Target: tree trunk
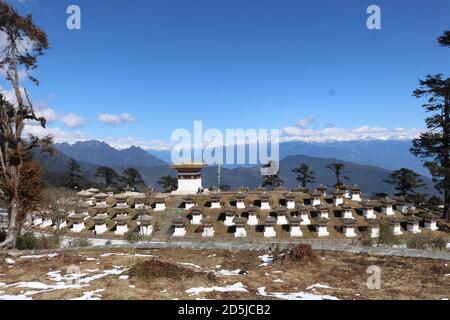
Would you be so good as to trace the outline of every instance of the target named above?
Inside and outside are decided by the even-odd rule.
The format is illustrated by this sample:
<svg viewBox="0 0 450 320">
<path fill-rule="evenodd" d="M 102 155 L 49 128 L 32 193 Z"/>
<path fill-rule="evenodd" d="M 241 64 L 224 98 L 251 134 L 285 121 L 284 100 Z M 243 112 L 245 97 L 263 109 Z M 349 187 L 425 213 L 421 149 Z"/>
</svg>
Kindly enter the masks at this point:
<svg viewBox="0 0 450 320">
<path fill-rule="evenodd" d="M 9 215 L 9 225 L 6 238 L 4 242 L 0 243 L 0 248 L 12 249 L 16 248 L 17 238 L 19 235 L 21 229 L 18 220 L 19 215 L 20 211 L 19 199 L 15 198 L 11 200 L 9 211 L 10 211 Z"/>
</svg>

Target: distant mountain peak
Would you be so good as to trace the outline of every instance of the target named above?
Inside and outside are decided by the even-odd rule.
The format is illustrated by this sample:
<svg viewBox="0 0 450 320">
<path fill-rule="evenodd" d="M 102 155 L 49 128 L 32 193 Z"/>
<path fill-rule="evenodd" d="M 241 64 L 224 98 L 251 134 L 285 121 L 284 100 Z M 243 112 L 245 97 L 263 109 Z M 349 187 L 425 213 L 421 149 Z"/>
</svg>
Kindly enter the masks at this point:
<svg viewBox="0 0 450 320">
<path fill-rule="evenodd" d="M 55 144 L 55 147 L 62 153 L 75 160 L 96 165 L 115 167 L 124 167 L 128 166 L 139 167 L 154 167 L 166 165 L 167 163 L 160 159 L 148 153 L 141 148 L 136 146 L 133 146 L 127 149 L 119 150 L 104 142 L 96 140 L 91 140 L 87 141 L 80 141 L 72 145 L 65 143 L 59 144 Z"/>
</svg>

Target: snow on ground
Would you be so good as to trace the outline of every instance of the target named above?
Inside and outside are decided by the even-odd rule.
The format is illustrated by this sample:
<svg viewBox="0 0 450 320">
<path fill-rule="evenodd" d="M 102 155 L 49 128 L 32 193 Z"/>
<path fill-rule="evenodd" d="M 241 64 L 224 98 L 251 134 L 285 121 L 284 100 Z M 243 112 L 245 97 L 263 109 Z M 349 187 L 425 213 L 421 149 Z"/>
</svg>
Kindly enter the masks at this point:
<svg viewBox="0 0 450 320">
<path fill-rule="evenodd" d="M 258 266 L 267 266 L 273 262 L 273 257 L 266 254 L 267 255 L 260 256 L 258 257 L 263 263 Z"/>
<path fill-rule="evenodd" d="M 18 294 L 20 295 L 4 295 L 0 296 L 0 300 L 32 300 L 32 298 L 27 296 L 23 294 Z"/>
<path fill-rule="evenodd" d="M 201 287 L 197 288 L 192 288 L 185 291 L 187 293 L 191 295 L 191 296 L 200 294 L 201 293 L 207 293 L 216 291 L 219 292 L 248 292 L 248 291 L 244 285 L 240 282 L 233 285 L 228 286 L 224 287 L 220 287 L 216 286 L 208 288 Z"/>
<path fill-rule="evenodd" d="M 266 293 L 265 288 L 266 287 L 260 287 L 262 288 L 258 288 L 258 293 L 260 296 L 267 297 L 275 298 L 285 300 L 340 300 L 336 297 L 327 295 L 319 295 L 308 293 L 303 292 L 293 293 L 281 293 L 277 292 L 271 293 Z"/>
<path fill-rule="evenodd" d="M 177 262 L 178 264 L 186 266 L 194 267 L 196 269 L 202 269 L 202 267 L 198 265 L 192 264 L 194 263 L 189 263 Z"/>
<path fill-rule="evenodd" d="M 273 280 L 273 283 L 284 283 L 286 282 L 280 279 L 275 279 L 277 280 Z"/>
<path fill-rule="evenodd" d="M 30 255 L 18 257 L 21 259 L 40 259 L 46 257 L 48 257 L 49 260 L 59 255 L 57 254 L 50 254 L 46 255 Z"/>
<path fill-rule="evenodd" d="M 124 276 L 119 276 L 119 279 L 122 280 L 128 280 L 129 278 L 129 276 L 127 275 L 122 275 Z"/>
<path fill-rule="evenodd" d="M 323 285 L 323 284 L 322 284 L 319 283 L 315 284 L 305 289 L 307 290 L 316 289 L 314 288 L 323 289 L 329 289 L 340 290 L 335 288 L 334 288 L 327 285 Z"/>
<path fill-rule="evenodd" d="M 89 261 L 99 261 L 99 259 L 87 257 L 86 260 Z"/>
<path fill-rule="evenodd" d="M 241 269 L 237 269 L 233 271 L 229 270 L 225 270 L 213 271 L 216 275 L 221 276 L 236 276 L 248 273 L 244 271 L 241 270 Z"/>
<path fill-rule="evenodd" d="M 89 276 L 89 273 L 73 273 L 65 275 L 61 275 L 61 271 L 52 271 L 47 273 L 48 279 L 54 283 L 52 284 L 48 284 L 36 281 L 28 282 L 19 282 L 7 285 L 4 283 L 0 283 L 0 287 L 5 288 L 17 288 L 30 289 L 34 291 L 21 292 L 19 295 L 4 295 L 0 296 L 0 300 L 30 300 L 33 295 L 45 293 L 57 290 L 74 289 L 78 289 L 90 286 L 89 282 L 111 275 L 119 275 L 128 270 L 120 266 L 113 266 L 113 269 L 105 270 L 93 275 Z M 92 292 L 85 292 L 83 296 L 77 299 L 82 300 L 91 300 L 99 298 L 98 291 Z M 89 270 L 97 272 L 98 270 Z"/>
<path fill-rule="evenodd" d="M 10 265 L 14 265 L 15 263 L 15 261 L 14 260 L 10 258 L 6 258 L 5 261 L 6 263 Z"/>
<path fill-rule="evenodd" d="M 82 297 L 71 299 L 72 300 L 101 300 L 101 295 L 99 295 L 100 292 L 104 292 L 106 290 L 104 289 L 97 289 L 99 290 L 84 292 Z"/>
<path fill-rule="evenodd" d="M 102 257 L 109 257 L 114 256 L 131 257 L 146 257 L 157 258 L 157 256 L 146 254 L 134 254 L 116 253 L 106 253 L 99 256 Z"/>
</svg>

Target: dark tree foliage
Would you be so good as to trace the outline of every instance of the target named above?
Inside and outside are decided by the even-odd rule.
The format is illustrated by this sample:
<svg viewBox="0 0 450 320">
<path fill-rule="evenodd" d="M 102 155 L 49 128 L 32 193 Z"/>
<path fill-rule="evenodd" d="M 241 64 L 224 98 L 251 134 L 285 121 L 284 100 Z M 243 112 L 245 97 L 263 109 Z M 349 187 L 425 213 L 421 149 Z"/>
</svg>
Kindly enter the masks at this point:
<svg viewBox="0 0 450 320">
<path fill-rule="evenodd" d="M 67 187 L 71 188 L 72 189 L 79 188 L 81 183 L 83 182 L 83 176 L 82 172 L 81 167 L 77 161 L 71 158 L 68 162 L 67 183 Z"/>
<path fill-rule="evenodd" d="M 341 163 L 333 163 L 325 167 L 333 171 L 336 177 L 336 187 L 342 185 L 343 185 L 342 179 L 341 179 L 345 169 L 345 165 Z M 343 179 L 348 180 L 348 177 L 344 175 Z M 350 173 L 348 172 L 347 172 L 345 173 Z"/>
<path fill-rule="evenodd" d="M 178 181 L 177 177 L 176 177 L 168 175 L 166 176 L 162 176 L 158 182 L 159 185 L 163 188 L 165 192 L 171 192 L 177 190 L 178 186 Z"/>
<path fill-rule="evenodd" d="M 393 185 L 395 190 L 398 191 L 395 196 L 402 196 L 404 197 L 417 195 L 415 189 L 425 186 L 422 179 L 421 179 L 419 174 L 418 174 L 412 170 L 406 168 L 402 168 L 402 169 L 392 172 L 389 177 L 385 182 L 389 183 Z"/>
<path fill-rule="evenodd" d="M 109 167 L 102 166 L 97 168 L 94 176 L 97 178 L 103 179 L 105 183 L 105 187 L 106 186 L 116 187 L 119 183 L 120 177 L 115 170 Z"/>
<path fill-rule="evenodd" d="M 121 181 L 128 186 L 132 188 L 134 188 L 138 186 L 144 186 L 145 188 L 145 183 L 140 173 L 137 169 L 130 167 L 123 172 L 123 176 L 121 177 Z"/>
<path fill-rule="evenodd" d="M 268 176 L 263 176 L 262 187 L 266 188 L 270 190 L 274 190 L 275 189 L 283 186 L 284 185 L 284 181 L 277 175 L 266 175 Z"/>
<path fill-rule="evenodd" d="M 428 168 L 432 176 L 437 189 L 441 191 L 444 195 L 444 217 L 450 222 L 450 78 L 446 78 L 441 74 L 436 75 L 428 75 L 425 80 L 420 80 L 420 87 L 414 91 L 413 95 L 418 98 L 425 99 L 426 101 L 423 107 L 430 116 L 425 119 L 427 131 L 421 134 L 419 138 L 414 140 L 411 152 L 424 161 L 424 166 Z M 450 47 L 450 32 L 447 31 L 438 41 L 441 46 Z"/>
<path fill-rule="evenodd" d="M 310 170 L 309 166 L 305 164 L 302 164 L 301 166 L 292 170 L 292 172 L 297 174 L 297 178 L 296 180 L 300 183 L 303 188 L 306 188 L 307 184 L 316 182 L 315 181 L 314 172 Z"/>
<path fill-rule="evenodd" d="M 51 137 L 40 139 L 32 135 L 24 139 L 24 128 L 27 123 L 37 122 L 45 129 L 46 119 L 37 117 L 34 111 L 33 105 L 26 89 L 21 85 L 19 74 L 25 72 L 30 80 L 39 85 L 39 81 L 28 73 L 38 67 L 38 58 L 47 50 L 49 46 L 46 34 L 41 28 L 35 25 L 31 16 L 20 16 L 10 5 L 0 0 L 0 30 L 5 36 L 5 41 L 0 50 L 0 68 L 4 73 L 14 93 L 14 100 L 8 101 L 0 93 L 0 196 L 7 206 L 9 222 L 6 239 L 0 243 L 0 247 L 11 248 L 16 246 L 17 237 L 20 233 L 24 216 L 35 201 L 32 189 L 41 189 L 39 171 L 34 173 L 29 170 L 38 169 L 32 159 L 31 150 L 39 146 L 45 151 L 49 151 L 51 147 Z M 28 185 L 25 190 L 21 185 L 25 181 Z"/>
</svg>

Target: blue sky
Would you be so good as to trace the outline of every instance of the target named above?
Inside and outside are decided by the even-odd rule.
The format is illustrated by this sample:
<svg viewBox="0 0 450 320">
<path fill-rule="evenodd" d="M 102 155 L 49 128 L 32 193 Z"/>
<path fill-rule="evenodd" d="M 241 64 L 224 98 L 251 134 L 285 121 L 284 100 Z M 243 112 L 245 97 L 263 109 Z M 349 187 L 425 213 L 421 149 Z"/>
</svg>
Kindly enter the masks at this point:
<svg viewBox="0 0 450 320">
<path fill-rule="evenodd" d="M 183 128 L 192 129 L 194 120 L 203 120 L 205 128 L 263 128 L 284 130 L 286 136 L 300 139 L 315 136 L 325 139 L 340 138 L 351 139 L 359 134 L 383 138 L 411 136 L 424 126 L 420 101 L 410 95 L 422 77 L 430 73 L 447 73 L 450 69 L 450 49 L 437 47 L 436 38 L 450 28 L 450 0 L 345 1 L 231 0 L 85 0 L 10 0 L 21 13 L 32 13 L 36 22 L 46 30 L 52 47 L 41 60 L 39 70 L 33 74 L 42 81 L 41 86 L 30 88 L 33 99 L 44 114 L 51 114 L 52 122 L 48 131 L 54 134 L 57 141 L 97 138 L 121 147 L 134 144 L 149 148 L 165 145 L 174 129 Z M 82 29 L 69 31 L 66 27 L 66 8 L 71 4 L 78 4 L 82 11 Z M 382 15 L 382 30 L 367 30 L 367 7 L 372 4 L 380 5 Z"/>
</svg>

